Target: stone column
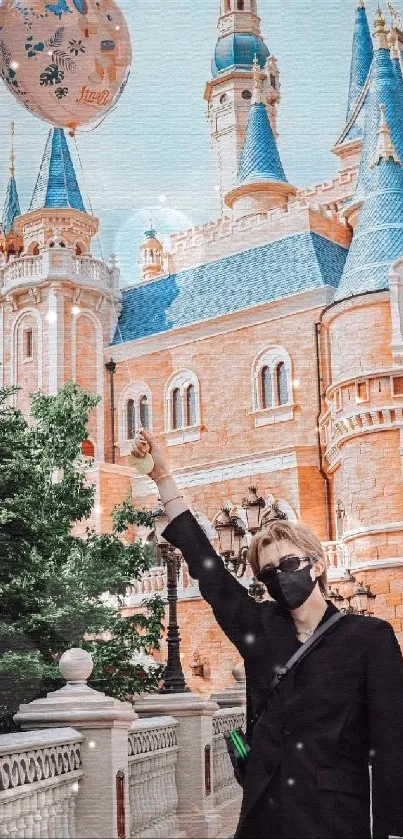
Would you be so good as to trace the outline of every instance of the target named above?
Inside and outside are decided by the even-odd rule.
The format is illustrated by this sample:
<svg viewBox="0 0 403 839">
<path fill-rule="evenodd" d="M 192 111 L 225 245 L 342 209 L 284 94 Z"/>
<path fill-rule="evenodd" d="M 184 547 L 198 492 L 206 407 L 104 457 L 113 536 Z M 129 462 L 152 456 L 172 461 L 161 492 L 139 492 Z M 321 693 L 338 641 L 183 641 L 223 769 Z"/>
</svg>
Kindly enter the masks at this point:
<svg viewBox="0 0 403 839">
<path fill-rule="evenodd" d="M 13 719 L 23 730 L 68 726 L 81 731 L 85 739 L 82 744 L 82 758 L 84 777 L 81 783 L 76 806 L 76 832 L 79 839 L 122 839 L 129 834 L 128 753 L 128 730 L 136 717 L 131 704 L 118 701 L 90 688 L 86 683 L 93 669 L 92 657 L 82 649 L 70 649 L 60 658 L 60 670 L 67 683 L 62 689 L 48 694 L 46 698 L 36 700 L 28 704 L 22 704 Z M 117 790 L 123 782 L 124 795 L 124 812 Z M 117 783 L 118 773 L 123 773 L 123 779 Z"/>
<path fill-rule="evenodd" d="M 178 813 L 180 828 L 185 831 L 189 839 L 207 839 L 218 836 L 221 825 L 221 818 L 214 805 L 214 788 L 212 742 L 214 713 L 218 710 L 218 705 L 209 699 L 198 694 L 186 693 L 175 693 L 171 694 L 154 694 L 143 698 L 134 703 L 134 707 L 140 717 L 173 715 L 179 722 L 178 737 L 179 750 L 176 776 L 178 796 Z"/>
</svg>

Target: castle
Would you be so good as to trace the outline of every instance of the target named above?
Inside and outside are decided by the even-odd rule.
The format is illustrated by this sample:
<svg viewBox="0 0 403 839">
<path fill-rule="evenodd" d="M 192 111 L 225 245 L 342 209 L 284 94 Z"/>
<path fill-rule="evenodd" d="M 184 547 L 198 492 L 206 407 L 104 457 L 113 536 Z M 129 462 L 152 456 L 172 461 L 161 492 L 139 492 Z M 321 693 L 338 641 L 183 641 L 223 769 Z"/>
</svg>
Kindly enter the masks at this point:
<svg viewBox="0 0 403 839">
<path fill-rule="evenodd" d="M 147 231 L 141 249 L 142 281 L 121 291 L 116 259 L 107 264 L 90 254 L 99 223 L 85 208 L 63 130 L 51 129 L 29 211 L 20 213 L 13 159 L 1 230 L 0 309 L 0 385 L 19 384 L 18 404 L 27 411 L 29 393 L 38 389 L 53 395 L 69 378 L 103 397 L 90 419 L 90 436 L 82 452 L 94 461 L 89 474 L 97 489 L 92 524 L 100 533 L 110 529 L 110 510 L 130 493 L 136 506 L 155 507 L 157 494 L 151 481 L 135 472 L 130 461 L 131 441 L 140 423 L 163 437 L 177 481 L 195 508 L 211 521 L 229 499 L 236 508 L 253 484 L 262 497 L 274 496 L 289 516 L 309 524 L 324 543 L 332 566 L 332 578 L 341 577 L 345 565 L 377 595 L 376 614 L 390 621 L 400 641 L 403 637 L 403 56 L 403 25 L 392 6 L 390 26 L 378 7 L 371 36 L 364 0 L 357 2 L 345 125 L 332 150 L 340 162 L 336 178 L 308 189 L 297 189 L 287 179 L 277 148 L 277 114 L 280 103 L 280 71 L 262 38 L 256 0 L 221 0 L 217 43 L 205 95 L 224 211 L 222 218 L 173 236 L 166 252 L 153 228 Z M 192 689 L 209 692 L 228 685 L 237 654 L 215 624 L 195 585 L 182 590 L 179 611 L 186 678 Z M 207 664 L 205 679 L 192 675 L 189 664 L 196 649 Z M 142 593 L 133 596 L 131 607 L 140 605 Z"/>
</svg>

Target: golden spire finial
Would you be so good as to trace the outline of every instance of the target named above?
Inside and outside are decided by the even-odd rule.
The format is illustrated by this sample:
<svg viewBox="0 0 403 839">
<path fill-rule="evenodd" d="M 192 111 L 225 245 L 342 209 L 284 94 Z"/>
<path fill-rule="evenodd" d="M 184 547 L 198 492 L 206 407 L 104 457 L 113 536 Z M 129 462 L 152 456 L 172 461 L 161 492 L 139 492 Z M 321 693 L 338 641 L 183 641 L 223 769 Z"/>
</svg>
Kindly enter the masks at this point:
<svg viewBox="0 0 403 839">
<path fill-rule="evenodd" d="M 375 49 L 389 49 L 388 36 L 386 25 L 385 18 L 378 3 L 378 5 L 375 16 L 373 33 L 374 41 L 374 45 Z"/>
<path fill-rule="evenodd" d="M 380 126 L 378 132 L 378 136 L 377 147 L 371 167 L 374 168 L 383 159 L 387 161 L 392 159 L 398 166 L 402 165 L 391 138 L 390 131 L 386 118 L 385 111 L 385 104 L 380 104 Z"/>
<path fill-rule="evenodd" d="M 14 177 L 15 173 L 15 159 L 14 142 L 15 126 L 13 120 L 11 123 L 11 141 L 10 170 L 11 176 Z"/>
<path fill-rule="evenodd" d="M 261 104 L 262 100 L 262 80 L 260 75 L 261 71 L 259 63 L 255 53 L 253 64 L 253 81 L 254 79 L 252 100 L 251 104 Z"/>
</svg>

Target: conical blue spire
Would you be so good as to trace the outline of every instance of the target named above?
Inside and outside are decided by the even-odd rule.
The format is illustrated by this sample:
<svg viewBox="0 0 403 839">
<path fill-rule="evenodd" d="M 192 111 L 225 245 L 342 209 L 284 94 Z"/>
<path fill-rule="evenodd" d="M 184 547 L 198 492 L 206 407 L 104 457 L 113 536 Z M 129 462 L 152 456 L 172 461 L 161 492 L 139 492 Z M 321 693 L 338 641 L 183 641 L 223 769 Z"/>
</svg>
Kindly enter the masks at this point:
<svg viewBox="0 0 403 839">
<path fill-rule="evenodd" d="M 46 208 L 70 208 L 86 212 L 79 187 L 70 154 L 64 131 L 60 128 L 53 128 L 49 133 L 38 177 L 30 205 L 30 210 Z"/>
<path fill-rule="evenodd" d="M 4 235 L 6 235 L 12 230 L 16 217 L 21 214 L 17 188 L 15 178 L 15 163 L 14 140 L 14 132 L 15 134 L 14 122 L 11 122 L 11 152 L 10 173 L 10 177 L 7 188 L 1 227 Z"/>
<path fill-rule="evenodd" d="M 360 139 L 363 135 L 365 120 L 368 81 L 373 55 L 373 46 L 365 8 L 363 0 L 359 0 L 356 15 L 352 49 L 352 53 L 346 122 L 345 126 L 335 145 L 335 149 L 350 141 Z"/>
<path fill-rule="evenodd" d="M 258 62 L 255 57 L 254 68 L 254 94 L 249 113 L 246 135 L 238 172 L 238 185 L 276 181 L 287 183 L 276 142 L 267 113 L 266 106 L 261 102 L 262 88 L 262 81 L 259 76 Z"/>
<path fill-rule="evenodd" d="M 395 62 L 391 59 L 384 19 L 379 9 L 376 17 L 374 34 L 376 39 L 376 46 L 371 70 L 367 100 L 365 124 L 361 159 L 356 189 L 353 199 L 354 204 L 358 201 L 362 201 L 371 185 L 372 179 L 371 163 L 377 143 L 379 124 L 380 105 L 385 105 L 385 116 L 390 132 L 392 142 L 400 159 L 403 160 L 403 88 L 400 74 L 396 72 Z"/>
<path fill-rule="evenodd" d="M 390 128 L 385 117 L 385 106 L 381 105 L 378 111 L 378 137 L 373 146 L 372 160 L 369 164 L 366 182 L 366 188 L 359 223 L 355 230 L 339 287 L 335 296 L 335 300 L 342 300 L 350 296 L 387 288 L 389 270 L 392 263 L 403 255 L 403 170 L 401 160 L 392 141 Z M 400 118 L 400 114 L 395 115 Z"/>
<path fill-rule="evenodd" d="M 353 40 L 349 90 L 346 119 L 348 121 L 352 113 L 352 111 L 363 89 L 369 73 L 373 56 L 373 46 L 365 8 L 363 0 L 359 0 L 359 4 L 356 10 L 355 26 Z"/>
<path fill-rule="evenodd" d="M 12 229 L 16 217 L 21 214 L 17 189 L 14 174 L 12 174 L 8 183 L 5 202 L 2 221 L 2 229 L 4 234 L 7 235 Z"/>
</svg>

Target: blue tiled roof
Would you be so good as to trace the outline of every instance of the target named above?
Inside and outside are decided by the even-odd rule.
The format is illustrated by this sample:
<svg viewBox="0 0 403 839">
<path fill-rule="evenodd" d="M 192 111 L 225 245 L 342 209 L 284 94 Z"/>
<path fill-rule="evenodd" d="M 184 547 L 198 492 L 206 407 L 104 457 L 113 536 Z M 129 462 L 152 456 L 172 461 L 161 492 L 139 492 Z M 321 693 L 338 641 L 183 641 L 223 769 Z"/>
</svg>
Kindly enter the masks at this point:
<svg viewBox="0 0 403 839">
<path fill-rule="evenodd" d="M 385 104 L 385 116 L 390 130 L 391 138 L 399 157 L 403 162 L 403 90 L 388 49 L 380 49 L 375 51 L 371 72 L 367 103 L 362 153 L 355 196 L 353 200 L 362 200 L 367 190 L 371 189 L 372 171 L 371 166 L 377 143 L 380 113 L 380 105 Z"/>
<path fill-rule="evenodd" d="M 352 54 L 348 100 L 346 120 L 350 119 L 351 113 L 366 82 L 371 65 L 373 54 L 373 46 L 365 8 L 360 6 L 356 11 L 355 26 L 353 39 Z"/>
<path fill-rule="evenodd" d="M 276 142 L 265 107 L 262 103 L 252 104 L 249 113 L 247 131 L 239 168 L 238 179 L 238 184 L 266 181 L 287 181 L 281 162 Z"/>
<path fill-rule="evenodd" d="M 388 275 L 391 264 L 403 255 L 403 168 L 391 160 L 386 161 L 382 159 L 372 172 L 371 190 L 366 194 L 361 211 L 360 219 L 354 234 L 339 287 L 335 296 L 336 301 L 352 295 L 388 288 Z"/>
<path fill-rule="evenodd" d="M 348 250 L 314 233 L 306 232 L 295 235 L 166 277 L 123 290 L 123 307 L 113 342 L 117 344 L 164 332 L 180 327 L 214 318 L 287 296 L 326 285 L 336 287 L 339 281 Z"/>
<path fill-rule="evenodd" d="M 21 214 L 17 189 L 14 176 L 11 176 L 8 183 L 4 208 L 2 222 L 2 231 L 7 235 L 12 228 L 16 217 Z"/>
<path fill-rule="evenodd" d="M 220 72 L 232 69 L 243 69 L 252 70 L 255 54 L 261 68 L 265 66 L 266 61 L 270 54 L 269 50 L 261 38 L 251 33 L 237 33 L 227 35 L 219 39 L 216 45 L 214 56 L 212 60 L 212 74 L 214 79 Z"/>
<path fill-rule="evenodd" d="M 85 209 L 64 131 L 60 128 L 53 128 L 49 133 L 38 177 L 30 205 L 30 210 L 46 208 L 71 208 L 85 212 Z"/>
</svg>

